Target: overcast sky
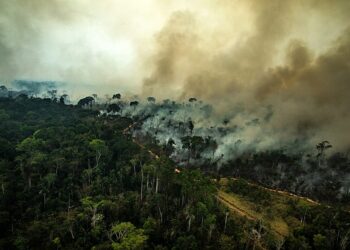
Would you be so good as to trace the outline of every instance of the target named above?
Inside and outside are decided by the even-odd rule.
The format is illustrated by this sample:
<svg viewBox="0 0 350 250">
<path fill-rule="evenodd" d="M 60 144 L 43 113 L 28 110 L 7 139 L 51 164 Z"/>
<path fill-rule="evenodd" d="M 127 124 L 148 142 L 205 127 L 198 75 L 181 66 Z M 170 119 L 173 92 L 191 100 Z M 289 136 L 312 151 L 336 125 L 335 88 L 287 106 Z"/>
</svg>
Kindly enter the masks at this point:
<svg viewBox="0 0 350 250">
<path fill-rule="evenodd" d="M 259 106 L 271 105 L 275 108 L 273 125 L 275 129 L 290 127 L 295 131 L 315 129 L 325 137 L 338 140 L 341 145 L 350 145 L 350 138 L 344 136 L 350 123 L 348 112 L 350 105 L 350 64 L 350 0 L 329 1 L 325 0 L 181 0 L 98 0 L 0 0 L 0 79 L 7 82 L 16 79 L 61 81 L 67 83 L 67 89 L 72 95 L 99 94 L 109 94 L 126 91 L 163 98 L 186 98 L 193 96 L 214 103 L 224 113 L 237 103 L 244 103 L 252 110 Z"/>
</svg>

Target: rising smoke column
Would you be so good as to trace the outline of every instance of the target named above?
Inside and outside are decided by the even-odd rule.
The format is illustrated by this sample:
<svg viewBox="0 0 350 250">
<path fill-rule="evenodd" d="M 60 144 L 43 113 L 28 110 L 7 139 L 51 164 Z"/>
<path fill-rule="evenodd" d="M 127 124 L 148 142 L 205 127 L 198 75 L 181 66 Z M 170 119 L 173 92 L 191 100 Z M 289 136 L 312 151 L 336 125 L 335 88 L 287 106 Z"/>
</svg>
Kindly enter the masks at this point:
<svg viewBox="0 0 350 250">
<path fill-rule="evenodd" d="M 194 0 L 164 1 L 154 0 L 134 1 L 108 0 L 104 1 L 56 0 L 51 1 L 37 0 L 22 1 L 18 0 L 8 1 L 2 0 L 0 4 L 0 80 L 58 81 L 67 83 L 67 90 L 77 97 L 96 93 L 100 96 L 126 91 L 139 92 L 141 84 L 143 97 L 154 95 L 158 100 L 168 98 L 187 99 L 194 96 L 211 103 L 220 112 L 231 117 L 236 105 L 243 105 L 250 117 L 261 115 L 258 107 L 271 108 L 272 117 L 267 125 L 260 124 L 261 133 L 273 134 L 276 142 L 297 136 L 314 138 L 311 143 L 315 144 L 324 139 L 330 140 L 337 149 L 348 149 L 350 139 L 345 136 L 349 122 L 347 94 L 349 90 L 349 44 L 350 2 L 346 0 L 331 1 L 323 0 L 288 0 L 284 1 L 270 0 Z"/>
<path fill-rule="evenodd" d="M 350 19 L 347 13 L 350 9 L 350 3 L 346 1 L 339 1 L 335 4 L 327 1 L 282 1 L 245 1 L 241 11 L 248 14 L 241 16 L 242 25 L 234 22 L 238 3 L 221 1 L 219 5 L 226 6 L 226 10 L 215 9 L 224 16 L 224 20 L 214 14 L 209 20 L 217 24 L 218 32 L 213 31 L 199 11 L 173 13 L 169 20 L 155 37 L 158 48 L 153 57 L 153 71 L 144 80 L 144 94 L 160 96 L 165 93 L 181 99 L 195 96 L 211 103 L 222 113 L 230 113 L 234 106 L 241 104 L 253 115 L 261 107 L 272 107 L 272 117 L 268 125 L 261 125 L 260 132 L 273 135 L 276 143 L 299 137 L 311 137 L 311 143 L 315 144 L 319 141 L 325 139 L 331 140 L 337 149 L 348 150 L 350 145 L 350 138 L 345 137 L 350 119 L 348 112 L 350 84 L 349 53 L 350 45 L 348 24 Z M 253 132 L 251 136 L 257 136 Z"/>
</svg>

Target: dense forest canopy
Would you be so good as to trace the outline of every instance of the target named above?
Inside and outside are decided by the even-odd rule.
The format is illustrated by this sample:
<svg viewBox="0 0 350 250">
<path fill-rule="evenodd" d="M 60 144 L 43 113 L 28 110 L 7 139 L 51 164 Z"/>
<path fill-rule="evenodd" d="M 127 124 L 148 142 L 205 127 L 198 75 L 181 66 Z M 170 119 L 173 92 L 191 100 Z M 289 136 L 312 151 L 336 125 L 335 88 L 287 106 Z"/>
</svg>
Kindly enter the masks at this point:
<svg viewBox="0 0 350 250">
<path fill-rule="evenodd" d="M 273 249 L 279 246 L 289 249 L 319 249 L 320 245 L 328 249 L 340 248 L 346 249 L 349 232 L 350 214 L 344 210 L 328 206 L 310 205 L 295 201 L 288 201 L 287 207 L 274 213 L 289 217 L 290 233 L 282 238 L 262 220 L 247 220 L 230 212 L 226 206 L 216 198 L 219 175 L 231 176 L 233 171 L 239 171 L 239 175 L 257 181 L 264 177 L 264 184 L 274 186 L 269 182 L 282 172 L 276 172 L 275 168 L 282 168 L 277 164 L 271 167 L 268 162 L 278 159 L 287 166 L 298 160 L 282 152 L 256 152 L 236 158 L 234 162 L 227 161 L 217 170 L 218 162 L 208 156 L 203 162 L 195 160 L 204 152 L 217 147 L 214 143 L 197 133 L 197 124 L 194 118 L 182 125 L 185 132 L 181 140 L 185 151 L 175 153 L 185 155 L 186 163 L 176 162 L 179 157 L 172 157 L 177 148 L 173 145 L 177 138 L 167 140 L 166 144 L 158 142 L 156 132 L 153 137 L 142 127 L 151 119 L 145 110 L 157 110 L 180 105 L 175 103 L 155 104 L 155 100 L 149 98 L 146 105 L 139 101 L 125 103 L 118 94 L 113 103 L 102 104 L 91 102 L 76 106 L 65 104 L 61 97 L 37 98 L 21 94 L 14 98 L 0 98 L 0 147 L 0 169 L 1 185 L 0 224 L 1 231 L 0 248 L 5 249 L 196 249 Z M 254 202 L 257 207 L 266 207 L 272 200 L 271 195 L 262 189 L 257 190 L 244 184 L 233 182 L 227 188 L 227 192 L 234 193 Z M 327 141 L 317 146 L 320 156 L 310 160 L 314 166 L 313 171 L 324 171 L 324 163 L 334 171 L 345 171 L 339 164 L 348 169 L 347 158 L 327 158 L 322 154 L 329 146 Z M 343 202 L 343 206 L 348 204 L 345 198 L 336 195 L 340 188 L 329 182 L 318 197 L 325 201 Z M 255 165 L 258 161 L 262 165 L 259 173 Z M 112 105 L 118 105 L 119 109 L 107 109 Z M 289 169 L 291 174 L 299 174 L 293 169 Z M 172 122 L 168 118 L 162 122 Z M 197 101 L 191 100 L 189 106 Z M 225 133 L 225 128 L 218 128 Z"/>
<path fill-rule="evenodd" d="M 348 150 L 337 147 L 339 141 L 330 141 L 319 135 L 307 136 L 303 133 L 292 136 L 287 134 L 283 137 L 276 135 L 273 130 L 267 130 L 273 111 L 270 107 L 262 107 L 258 113 L 250 113 L 243 105 L 233 106 L 231 113 L 220 114 L 216 112 L 216 107 L 193 97 L 183 101 L 159 100 L 151 96 L 144 98 L 116 93 L 101 97 L 95 94 L 73 101 L 66 92 L 53 88 L 59 83 L 16 81 L 15 85 L 20 87 L 18 91 L 10 90 L 3 86 L 0 95 L 16 97 L 23 94 L 31 96 L 41 96 L 64 104 L 75 103 L 82 108 L 94 110 L 102 115 L 127 117 L 137 122 L 130 131 L 138 141 L 149 146 L 159 145 L 166 154 L 180 166 L 194 166 L 210 172 L 218 172 L 225 176 L 244 177 L 268 186 L 276 187 L 325 201 L 348 203 L 350 189 L 349 154 Z"/>
<path fill-rule="evenodd" d="M 272 111 L 268 108 L 262 108 L 263 112 L 258 117 L 248 112 L 241 106 L 234 107 L 231 115 L 220 115 L 215 112 L 215 107 L 192 97 L 183 102 L 168 100 L 156 101 L 155 97 L 149 97 L 145 100 L 133 97 L 129 100 L 128 98 L 111 99 L 95 105 L 95 109 L 99 109 L 102 115 L 121 115 L 138 121 L 132 129 L 133 136 L 137 141 L 150 146 L 155 145 L 160 145 L 163 152 L 180 166 L 200 167 L 203 171 L 216 172 L 225 176 L 244 177 L 268 186 L 276 187 L 325 201 L 348 203 L 350 195 L 350 165 L 349 152 L 345 150 L 335 150 L 334 145 L 338 142 L 330 142 L 324 139 L 314 144 L 314 139 L 303 135 L 288 136 L 284 138 L 277 138 L 270 132 L 264 131 L 264 128 L 269 121 Z"/>
<path fill-rule="evenodd" d="M 0 250 L 52 249 L 185 250 L 189 249 L 294 250 L 350 249 L 350 97 L 350 0 L 302 0 L 112 0 L 94 1 L 72 0 L 0 0 Z"/>
</svg>

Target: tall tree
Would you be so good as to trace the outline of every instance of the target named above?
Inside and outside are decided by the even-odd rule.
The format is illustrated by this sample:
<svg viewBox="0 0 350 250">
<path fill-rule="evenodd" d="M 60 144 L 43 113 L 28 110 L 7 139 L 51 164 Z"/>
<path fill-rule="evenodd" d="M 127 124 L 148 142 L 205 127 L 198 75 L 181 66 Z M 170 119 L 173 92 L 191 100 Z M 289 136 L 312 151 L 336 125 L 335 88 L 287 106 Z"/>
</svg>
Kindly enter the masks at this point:
<svg viewBox="0 0 350 250">
<path fill-rule="evenodd" d="M 97 139 L 92 139 L 94 140 L 90 141 L 89 145 L 92 150 L 95 151 L 95 157 L 96 163 L 95 167 L 98 168 L 100 162 L 101 156 L 107 152 L 108 150 L 108 148 L 103 140 Z"/>
<path fill-rule="evenodd" d="M 28 183 L 28 187 L 31 188 L 32 186 L 32 177 L 35 166 L 36 167 L 40 166 L 40 165 L 45 162 L 46 156 L 41 150 L 42 147 L 44 142 L 40 139 L 37 139 L 33 137 L 28 137 L 18 144 L 16 149 L 22 154 L 18 155 L 16 159 L 19 161 L 22 167 L 22 172 L 27 179 Z"/>
<path fill-rule="evenodd" d="M 112 246 L 114 250 L 133 250 L 142 249 L 145 245 L 145 243 L 148 238 L 144 233 L 143 229 L 139 229 L 135 227 L 132 223 L 128 222 L 123 222 L 112 226 L 111 231 L 110 229 L 109 237 L 112 243 Z"/>
<path fill-rule="evenodd" d="M 318 161 L 318 165 L 320 168 L 323 164 L 325 159 L 325 154 L 326 150 L 332 148 L 332 145 L 327 141 L 323 141 L 319 143 L 316 146 L 316 148 L 318 152 L 317 157 Z"/>
</svg>

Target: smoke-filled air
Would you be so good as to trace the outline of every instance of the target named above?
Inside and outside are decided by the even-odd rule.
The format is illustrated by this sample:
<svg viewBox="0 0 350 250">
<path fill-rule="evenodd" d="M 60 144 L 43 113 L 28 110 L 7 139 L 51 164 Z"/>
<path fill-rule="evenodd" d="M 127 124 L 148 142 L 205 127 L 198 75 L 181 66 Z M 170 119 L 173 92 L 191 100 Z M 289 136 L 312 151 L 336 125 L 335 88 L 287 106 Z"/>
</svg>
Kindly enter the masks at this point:
<svg viewBox="0 0 350 250">
<path fill-rule="evenodd" d="M 350 249 L 350 0 L 0 0 L 0 249 L 38 249 L 181 250 L 212 249 L 293 250 Z"/>
<path fill-rule="evenodd" d="M 6 83 L 14 80 L 57 81 L 75 98 L 96 92 L 101 95 L 117 92 L 137 94 L 144 97 L 154 96 L 159 100 L 170 98 L 181 101 L 193 97 L 213 105 L 216 113 L 222 114 L 231 121 L 228 125 L 237 125 L 233 117 L 259 119 L 259 126 L 245 133 L 245 138 L 265 136 L 269 140 L 261 143 L 268 146 L 296 137 L 310 138 L 314 144 L 323 139 L 335 142 L 334 148 L 348 150 L 350 145 L 348 133 L 349 116 L 350 42 L 350 1 L 250 1 L 159 1 L 155 0 L 139 1 L 46 1 L 40 0 L 18 1 L 0 1 L 0 78 Z M 245 111 L 237 115 L 240 106 Z M 269 119 L 262 119 L 269 111 Z"/>
</svg>

